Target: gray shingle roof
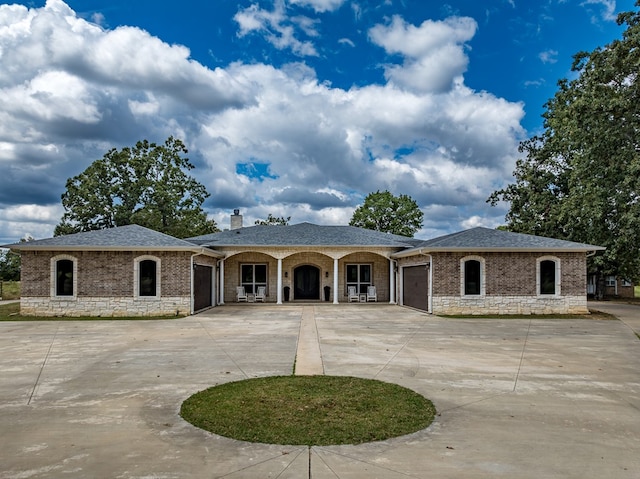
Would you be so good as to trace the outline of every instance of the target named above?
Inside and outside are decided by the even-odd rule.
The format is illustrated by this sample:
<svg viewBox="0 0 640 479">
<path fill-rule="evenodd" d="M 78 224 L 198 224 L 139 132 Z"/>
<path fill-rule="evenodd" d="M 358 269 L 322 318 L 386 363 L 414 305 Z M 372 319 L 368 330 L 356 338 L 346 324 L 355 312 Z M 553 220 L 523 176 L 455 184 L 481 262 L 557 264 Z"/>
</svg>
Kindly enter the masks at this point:
<svg viewBox="0 0 640 479">
<path fill-rule="evenodd" d="M 202 250 L 197 245 L 138 225 L 129 225 L 107 229 L 97 230 L 14 244 L 3 246 L 17 250 L 125 250 L 198 251 Z"/>
<path fill-rule="evenodd" d="M 349 226 L 322 226 L 309 223 L 301 223 L 293 225 L 261 225 L 230 230 L 217 233 L 189 238 L 186 240 L 201 245 L 207 245 L 212 247 L 237 246 L 351 246 L 407 248 L 417 245 L 422 240 Z"/>
<path fill-rule="evenodd" d="M 254 226 L 189 238 L 183 240 L 137 225 L 130 225 L 2 246 L 17 250 L 119 250 L 192 251 L 219 257 L 223 254 L 203 248 L 264 246 L 269 247 L 285 246 L 347 247 L 386 247 L 401 250 L 393 256 L 402 257 L 422 252 L 467 251 L 529 251 L 582 252 L 604 250 L 603 247 L 531 235 L 479 227 L 435 238 L 427 241 L 349 226 L 321 226 L 309 223 L 301 223 L 296 225 L 278 226 Z"/>
<path fill-rule="evenodd" d="M 424 241 L 415 247 L 401 252 L 402 257 L 420 250 L 424 252 L 449 251 L 550 251 L 560 252 L 565 251 L 593 251 L 604 250 L 604 247 L 526 234 L 517 233 L 481 227 L 474 228 Z"/>
</svg>

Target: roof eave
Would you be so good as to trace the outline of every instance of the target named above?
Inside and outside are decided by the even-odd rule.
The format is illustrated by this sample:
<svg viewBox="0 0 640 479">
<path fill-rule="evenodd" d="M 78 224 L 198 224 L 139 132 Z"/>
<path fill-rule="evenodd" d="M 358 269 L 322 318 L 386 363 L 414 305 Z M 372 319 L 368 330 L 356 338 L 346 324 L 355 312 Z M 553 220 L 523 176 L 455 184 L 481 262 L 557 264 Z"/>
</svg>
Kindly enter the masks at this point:
<svg viewBox="0 0 640 479">
<path fill-rule="evenodd" d="M 172 252 L 188 252 L 205 255 L 218 258 L 223 258 L 225 254 L 203 247 L 177 247 L 139 246 L 132 246 L 128 247 L 122 246 L 85 246 L 71 245 L 37 246 L 19 245 L 18 247 L 14 246 L 8 249 L 19 251 L 79 251 L 119 252 L 134 251 L 138 252 L 143 251 Z"/>
<path fill-rule="evenodd" d="M 436 253 L 447 252 L 468 252 L 472 253 L 487 252 L 499 252 L 504 253 L 511 252 L 526 253 L 524 252 L 544 253 L 581 252 L 586 253 L 606 250 L 605 247 L 594 246 L 592 247 L 578 247 L 556 248 L 545 247 L 531 248 L 497 247 L 436 247 L 414 248 L 398 252 L 393 254 L 391 258 L 402 258 L 416 255 Z"/>
<path fill-rule="evenodd" d="M 374 245 L 340 244 L 283 244 L 278 244 L 271 245 L 259 244 L 207 244 L 207 247 L 214 248 L 284 248 L 282 249 L 291 248 L 376 248 L 399 249 L 407 248 L 406 246 L 392 245 Z"/>
</svg>

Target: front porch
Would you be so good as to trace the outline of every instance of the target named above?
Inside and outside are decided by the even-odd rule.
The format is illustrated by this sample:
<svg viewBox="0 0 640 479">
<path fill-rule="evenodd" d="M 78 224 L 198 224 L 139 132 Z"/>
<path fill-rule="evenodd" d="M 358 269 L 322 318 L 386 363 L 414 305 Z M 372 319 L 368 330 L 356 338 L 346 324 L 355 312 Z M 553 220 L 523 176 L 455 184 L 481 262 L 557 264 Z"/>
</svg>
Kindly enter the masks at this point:
<svg viewBox="0 0 640 479">
<path fill-rule="evenodd" d="M 219 304 L 252 304 L 251 298 L 260 286 L 266 290 L 265 303 L 285 304 L 283 303 L 306 304 L 331 303 L 335 304 L 368 302 L 366 295 L 368 286 L 376 286 L 377 302 L 396 304 L 396 286 L 394 264 L 387 254 L 368 251 L 304 251 L 273 251 L 233 252 L 218 263 Z M 237 291 L 238 286 L 244 287 L 247 297 L 246 301 L 238 302 Z M 350 301 L 348 288 L 355 288 L 358 295 L 358 301 Z"/>
</svg>

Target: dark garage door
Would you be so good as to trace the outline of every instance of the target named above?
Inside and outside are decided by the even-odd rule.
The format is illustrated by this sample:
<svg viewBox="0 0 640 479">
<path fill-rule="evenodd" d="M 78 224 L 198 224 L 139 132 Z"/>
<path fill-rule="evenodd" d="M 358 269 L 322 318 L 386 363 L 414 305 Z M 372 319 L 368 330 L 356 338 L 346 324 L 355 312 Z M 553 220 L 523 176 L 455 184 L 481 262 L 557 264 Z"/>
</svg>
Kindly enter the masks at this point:
<svg viewBox="0 0 640 479">
<path fill-rule="evenodd" d="M 428 309 L 428 269 L 427 265 L 418 265 L 420 266 L 403 267 L 403 305 L 427 311 Z"/>
<path fill-rule="evenodd" d="M 212 272 L 213 270 L 211 266 L 196 265 L 194 272 L 194 310 L 197 311 L 207 308 L 213 305 L 212 290 Z"/>
</svg>

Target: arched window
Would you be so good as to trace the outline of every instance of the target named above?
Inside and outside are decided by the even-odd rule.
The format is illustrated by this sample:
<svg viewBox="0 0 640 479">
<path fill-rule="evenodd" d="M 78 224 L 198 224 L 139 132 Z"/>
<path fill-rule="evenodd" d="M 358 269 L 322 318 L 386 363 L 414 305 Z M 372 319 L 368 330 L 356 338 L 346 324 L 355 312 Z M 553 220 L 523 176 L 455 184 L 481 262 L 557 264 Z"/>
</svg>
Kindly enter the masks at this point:
<svg viewBox="0 0 640 479">
<path fill-rule="evenodd" d="M 160 296 L 160 277 L 161 263 L 159 258 L 152 256 L 142 256 L 135 259 L 134 267 L 135 297 L 144 297 L 151 298 Z"/>
<path fill-rule="evenodd" d="M 156 276 L 157 266 L 156 262 L 152 260 L 144 260 L 140 262 L 139 269 L 139 296 L 157 296 L 157 291 Z"/>
<path fill-rule="evenodd" d="M 553 257 L 543 257 L 537 259 L 537 293 L 540 295 L 560 295 L 560 259 Z"/>
<path fill-rule="evenodd" d="M 73 296 L 74 292 L 74 284 L 73 261 L 68 259 L 64 259 L 56 261 L 56 296 Z"/>
<path fill-rule="evenodd" d="M 485 293 L 484 277 L 485 271 L 485 263 L 484 258 L 477 256 L 470 256 L 461 259 L 460 269 L 461 277 L 461 295 L 466 296 L 483 296 Z"/>
<path fill-rule="evenodd" d="M 469 260 L 464 262 L 464 295 L 480 295 L 480 291 L 481 271 L 480 262 L 476 260 Z"/>
<path fill-rule="evenodd" d="M 77 259 L 69 255 L 60 255 L 52 258 L 50 264 L 51 284 L 50 293 L 52 297 L 59 297 L 64 298 L 75 297 L 77 294 Z"/>
</svg>

